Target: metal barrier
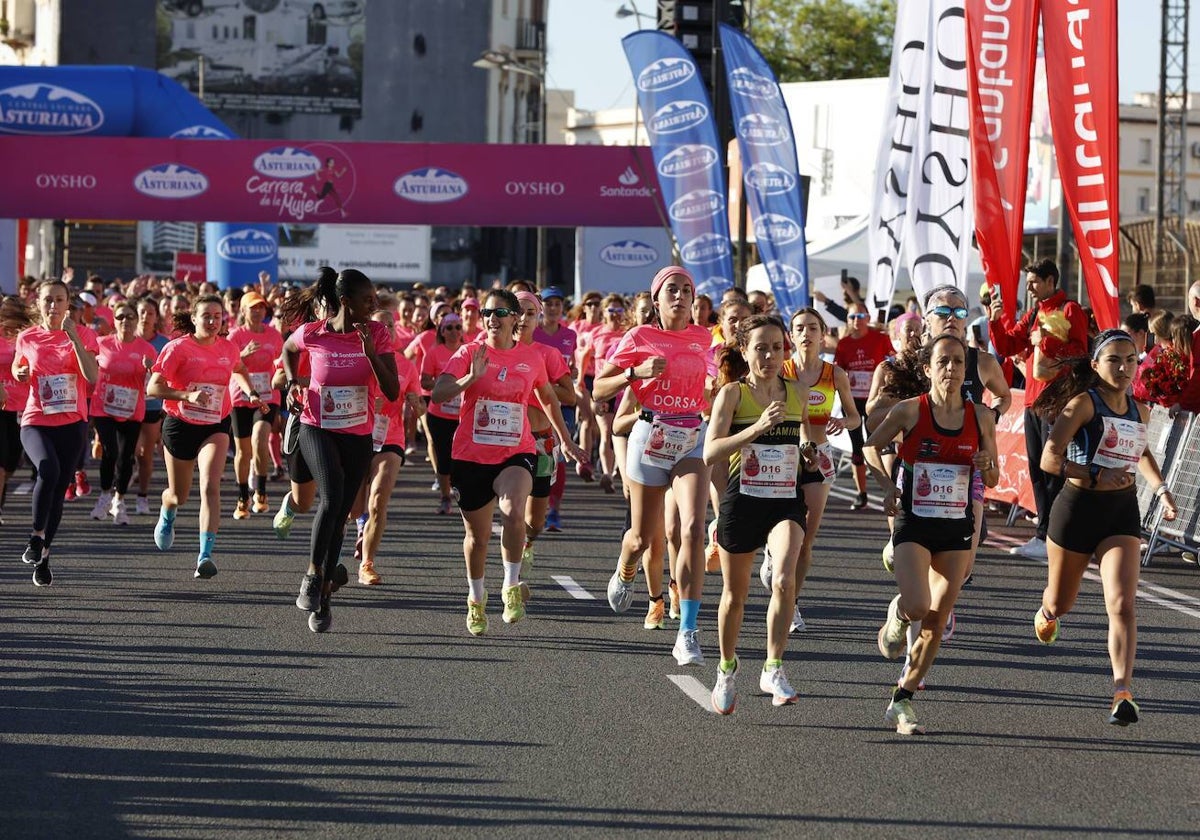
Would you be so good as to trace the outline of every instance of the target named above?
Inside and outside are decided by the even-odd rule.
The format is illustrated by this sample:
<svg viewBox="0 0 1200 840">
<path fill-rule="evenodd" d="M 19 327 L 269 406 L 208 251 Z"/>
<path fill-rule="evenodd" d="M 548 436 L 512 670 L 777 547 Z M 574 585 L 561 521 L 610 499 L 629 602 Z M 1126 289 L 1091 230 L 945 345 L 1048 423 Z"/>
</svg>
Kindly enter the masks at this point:
<svg viewBox="0 0 1200 840">
<path fill-rule="evenodd" d="M 1158 546 L 1163 543 L 1193 553 L 1200 542 L 1200 425 L 1191 413 L 1182 412 L 1172 419 L 1165 408 L 1156 406 L 1152 408 L 1148 434 L 1148 444 L 1157 461 L 1177 507 L 1176 519 L 1168 522 L 1162 518 L 1162 507 L 1150 486 L 1139 477 L 1139 509 L 1143 511 L 1142 527 L 1149 537 L 1141 563 L 1148 566 Z"/>
</svg>

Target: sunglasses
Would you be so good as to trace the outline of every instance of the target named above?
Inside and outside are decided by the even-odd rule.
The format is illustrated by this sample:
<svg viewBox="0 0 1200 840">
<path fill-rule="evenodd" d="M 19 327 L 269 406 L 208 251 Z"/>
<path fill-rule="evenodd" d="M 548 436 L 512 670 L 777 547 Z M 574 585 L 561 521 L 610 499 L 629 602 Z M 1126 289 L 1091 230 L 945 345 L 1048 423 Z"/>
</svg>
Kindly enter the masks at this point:
<svg viewBox="0 0 1200 840">
<path fill-rule="evenodd" d="M 960 320 L 965 320 L 968 314 L 968 310 L 963 307 L 953 307 L 942 305 L 929 310 L 930 313 L 944 319 L 948 319 L 951 315 Z"/>
<path fill-rule="evenodd" d="M 114 316 L 114 320 L 120 321 L 123 320 L 133 319 L 137 316 L 130 314 L 119 314 Z"/>
<path fill-rule="evenodd" d="M 624 308 L 610 307 L 605 310 L 609 314 L 622 314 L 626 311 Z"/>
<path fill-rule="evenodd" d="M 596 300 L 590 300 L 584 302 L 583 306 L 599 306 L 602 301 Z"/>
<path fill-rule="evenodd" d="M 480 314 L 484 319 L 493 316 L 500 318 L 504 318 L 515 314 L 514 310 L 507 308 L 482 308 L 480 310 Z"/>
<path fill-rule="evenodd" d="M 861 320 L 869 318 L 869 315 L 866 313 L 856 313 L 848 315 L 848 320 Z"/>
</svg>

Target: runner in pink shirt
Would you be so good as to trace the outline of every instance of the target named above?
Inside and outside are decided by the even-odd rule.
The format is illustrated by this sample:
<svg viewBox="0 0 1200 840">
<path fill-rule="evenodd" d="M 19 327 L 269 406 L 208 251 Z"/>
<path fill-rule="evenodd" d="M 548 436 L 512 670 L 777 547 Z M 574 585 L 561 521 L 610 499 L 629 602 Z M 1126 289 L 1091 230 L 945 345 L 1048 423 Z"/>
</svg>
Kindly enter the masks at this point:
<svg viewBox="0 0 1200 840">
<path fill-rule="evenodd" d="M 129 519 L 125 499 L 133 473 L 134 458 L 145 411 L 145 390 L 148 373 L 157 355 L 155 347 L 137 335 L 137 311 L 131 303 L 123 302 L 116 305 L 114 313 L 115 333 L 99 338 L 99 376 L 91 401 L 91 415 L 102 446 L 100 473 L 101 492 L 91 514 L 92 519 L 102 520 L 111 515 L 115 525 L 128 525 Z"/>
<path fill-rule="evenodd" d="M 21 441 L 30 461 L 37 470 L 37 478 L 32 495 L 33 523 L 29 540 L 22 557 L 24 563 L 35 564 L 33 582 L 39 586 L 51 585 L 53 578 L 49 566 L 50 548 L 61 520 L 65 490 L 83 453 L 87 423 L 86 387 L 97 379 L 96 346 L 85 343 L 69 313 L 70 302 L 68 287 L 60 281 L 47 281 L 38 286 L 36 301 L 41 324 L 27 328 L 17 336 L 11 371 L 16 381 L 29 384 L 28 398 L 21 415 Z"/>
<path fill-rule="evenodd" d="M 168 343 L 155 360 L 146 394 L 163 399 L 164 420 L 162 435 L 168 485 L 162 494 L 162 504 L 154 534 L 156 546 L 164 552 L 173 546 L 177 508 L 189 500 L 194 470 L 198 465 L 201 486 L 199 522 L 200 547 L 194 577 L 208 579 L 218 573 L 212 554 L 220 519 L 220 485 L 229 444 L 231 401 L 228 388 L 231 377 L 261 405 L 261 397 L 254 391 L 236 345 L 218 335 L 224 318 L 223 300 L 217 295 L 198 295 L 189 312 L 174 315 L 173 327 L 181 336 Z"/>
<path fill-rule="evenodd" d="M 688 270 L 672 265 L 657 272 L 650 287 L 661 324 L 636 327 L 625 335 L 594 383 L 594 398 L 600 400 L 614 397 L 629 384 L 644 410 L 629 437 L 624 479 L 630 485 L 631 527 L 624 535 L 618 567 L 608 585 L 609 604 L 617 612 L 624 612 L 632 603 L 636 565 L 651 540 L 662 538 L 664 527 L 664 499 L 670 486 L 678 509 L 681 539 L 678 562 L 682 620 L 673 653 L 679 665 L 702 664 L 697 625 L 704 575 L 704 525 L 710 469 L 703 461 L 703 443 L 706 425 L 701 414 L 708 409 L 711 384 L 716 372 L 708 349 L 712 337 L 707 329 L 691 323 L 691 306 L 696 287 Z M 661 566 L 647 575 L 651 604 L 644 625 L 649 629 L 663 626 Z"/>
<path fill-rule="evenodd" d="M 599 432 L 592 406 L 593 399 L 591 392 L 595 374 L 594 359 L 590 366 L 586 357 L 593 332 L 601 327 L 602 297 L 599 292 L 589 291 L 584 296 L 575 320 L 569 325 L 577 334 L 576 360 L 578 389 L 580 398 L 577 403 L 578 417 L 578 435 L 581 446 L 589 453 L 594 451 L 598 442 Z M 576 471 L 585 482 L 594 481 L 594 470 L 590 464 L 576 464 Z"/>
<path fill-rule="evenodd" d="M 23 299 L 15 294 L 0 297 L 0 525 L 3 525 L 3 506 L 6 500 L 8 478 L 18 468 L 23 452 L 20 439 L 19 414 L 24 408 L 29 396 L 29 382 L 18 382 L 13 373 L 13 363 L 16 357 L 16 335 L 33 324 L 31 311 Z"/>
<path fill-rule="evenodd" d="M 380 391 L 386 400 L 398 400 L 400 389 L 391 334 L 384 325 L 369 318 L 377 308 L 376 293 L 367 275 L 350 268 L 336 275 L 323 269 L 318 282 L 282 307 L 281 318 L 287 323 L 308 321 L 319 299 L 327 318 L 302 324 L 286 340 L 282 359 L 290 395 L 303 402 L 298 446 L 316 481 L 320 500 L 312 528 L 310 559 L 296 602 L 298 608 L 310 613 L 307 623 L 313 632 L 326 632 L 332 624 L 330 596 L 348 581 L 348 571 L 339 561 L 346 520 L 372 460 L 372 434 L 375 424 L 375 394 Z M 308 351 L 312 372 L 306 387 L 298 382 L 300 353 Z"/>
<path fill-rule="evenodd" d="M 542 323 L 534 330 L 534 341 L 551 347 L 560 353 L 569 369 L 573 380 L 577 380 L 577 368 L 575 358 L 578 334 L 562 322 L 565 297 L 561 289 L 552 286 L 542 290 L 540 294 L 543 305 Z M 545 526 L 547 531 L 552 533 L 561 531 L 561 505 L 566 483 L 566 465 L 562 459 L 556 457 L 556 470 L 550 493 Z M 570 405 L 564 404 L 562 410 L 569 429 L 574 434 L 576 430 L 576 407 L 580 400 L 580 386 L 576 386 L 576 401 Z"/>
<path fill-rule="evenodd" d="M 610 294 L 603 301 L 603 319 L 600 327 L 589 333 L 583 352 L 582 368 L 594 370 L 606 361 L 626 332 L 626 314 L 624 298 L 616 294 Z M 612 421 L 616 408 L 616 398 L 607 400 L 593 400 L 591 406 L 599 432 L 599 459 L 601 470 L 599 482 L 604 492 L 611 494 L 615 492 L 613 480 L 616 469 L 612 430 Z"/>
<path fill-rule="evenodd" d="M 235 447 L 234 468 L 239 494 L 233 515 L 233 519 L 247 519 L 251 512 L 264 513 L 270 509 L 266 491 L 271 459 L 269 447 L 271 431 L 278 419 L 280 396 L 271 383 L 275 361 L 282 351 L 283 339 L 276 327 L 264 323 L 270 306 L 258 292 L 251 291 L 240 298 L 237 325 L 229 332 L 229 339 L 237 346 L 252 386 L 266 404 L 265 412 L 234 382 L 229 389 L 232 402 L 231 425 Z M 249 481 L 252 461 L 255 481 L 253 503 Z"/>
<path fill-rule="evenodd" d="M 451 472 L 453 439 L 458 426 L 462 398 L 460 394 L 446 403 L 428 402 L 428 410 L 424 417 L 424 422 L 429 456 L 432 463 L 441 497 L 437 511 L 437 515 L 448 515 L 451 511 L 452 503 Z M 450 314 L 445 317 L 437 329 L 437 341 L 424 356 L 420 373 L 422 392 L 431 389 L 463 342 L 462 320 L 458 315 Z"/>
<path fill-rule="evenodd" d="M 100 334 L 92 325 L 95 319 L 87 319 L 85 312 L 85 303 L 79 295 L 73 295 L 71 299 L 71 317 L 75 322 L 76 331 L 84 345 L 94 354 L 98 351 L 98 339 Z M 65 501 L 71 501 L 90 494 L 91 489 L 85 469 L 85 462 L 87 446 L 85 441 L 85 449 L 75 467 L 74 481 L 68 484 L 65 494 Z M 98 457 L 96 451 L 98 440 L 93 440 L 93 453 Z M 86 389 L 90 405 L 91 388 L 89 385 Z"/>
<path fill-rule="evenodd" d="M 484 575 L 493 511 L 499 501 L 502 531 L 504 622 L 513 623 L 524 617 L 529 588 L 520 582 L 521 557 L 525 541 L 525 512 L 536 466 L 536 449 L 525 409 L 531 393 L 536 391 L 555 431 L 560 435 L 562 453 L 573 460 L 586 458 L 583 451 L 570 440 L 541 356 L 530 347 L 515 344 L 515 332 L 522 305 L 513 293 L 503 290 L 491 290 L 481 310 L 486 330 L 484 341 L 461 347 L 435 382 L 431 399 L 444 404 L 462 394 L 462 418 L 453 442 L 452 484 L 457 491 L 466 533 L 464 548 L 469 588 L 467 626 L 473 636 L 487 632 L 486 597 Z"/>
</svg>

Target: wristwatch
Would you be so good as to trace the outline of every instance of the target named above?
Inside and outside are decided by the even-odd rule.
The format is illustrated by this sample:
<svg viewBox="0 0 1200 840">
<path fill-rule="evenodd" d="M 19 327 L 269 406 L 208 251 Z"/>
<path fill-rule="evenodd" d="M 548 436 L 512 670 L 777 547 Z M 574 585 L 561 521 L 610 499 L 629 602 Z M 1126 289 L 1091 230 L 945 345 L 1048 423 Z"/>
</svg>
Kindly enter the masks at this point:
<svg viewBox="0 0 1200 840">
<path fill-rule="evenodd" d="M 1088 470 L 1090 481 L 1089 487 L 1094 488 L 1098 485 L 1098 477 L 1102 469 L 1100 465 L 1094 463 L 1088 466 Z"/>
<path fill-rule="evenodd" d="M 625 376 L 626 380 L 629 382 L 635 381 L 637 378 L 635 374 L 635 367 L 632 366 L 626 369 Z"/>
</svg>

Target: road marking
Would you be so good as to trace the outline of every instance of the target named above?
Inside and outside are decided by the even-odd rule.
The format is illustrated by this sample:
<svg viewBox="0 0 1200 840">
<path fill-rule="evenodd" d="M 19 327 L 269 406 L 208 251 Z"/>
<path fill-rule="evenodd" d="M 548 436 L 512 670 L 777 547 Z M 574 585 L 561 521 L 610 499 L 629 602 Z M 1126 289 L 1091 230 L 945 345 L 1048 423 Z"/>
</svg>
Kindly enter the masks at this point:
<svg viewBox="0 0 1200 840">
<path fill-rule="evenodd" d="M 687 696 L 707 711 L 712 711 L 711 702 L 711 692 L 698 680 L 694 677 L 686 675 L 668 675 L 667 679 L 673 683 Z"/>
<path fill-rule="evenodd" d="M 595 597 L 576 582 L 572 577 L 563 575 L 551 575 L 552 579 L 561 586 L 573 597 L 580 600 L 595 600 Z"/>
</svg>

